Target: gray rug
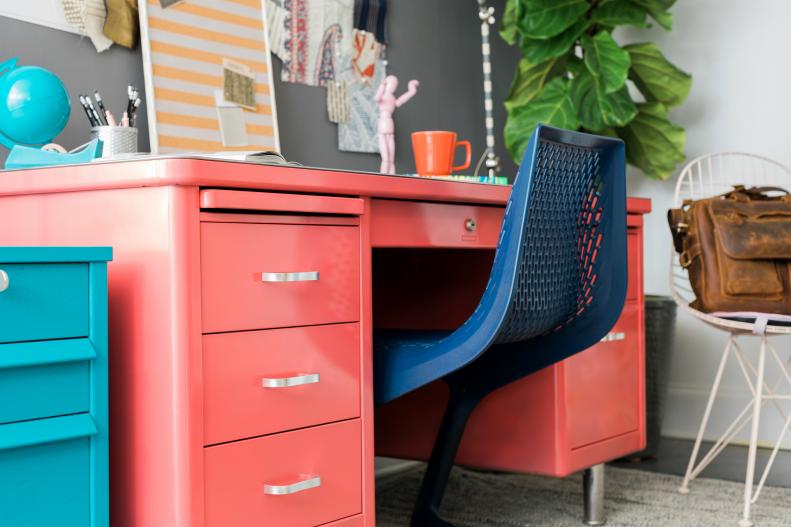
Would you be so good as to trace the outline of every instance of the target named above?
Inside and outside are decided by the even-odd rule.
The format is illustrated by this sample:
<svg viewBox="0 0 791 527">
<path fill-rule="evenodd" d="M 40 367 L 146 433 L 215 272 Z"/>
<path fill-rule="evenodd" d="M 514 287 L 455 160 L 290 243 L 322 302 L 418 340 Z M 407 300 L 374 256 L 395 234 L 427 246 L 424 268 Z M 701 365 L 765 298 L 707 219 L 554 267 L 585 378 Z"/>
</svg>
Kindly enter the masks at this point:
<svg viewBox="0 0 791 527">
<path fill-rule="evenodd" d="M 559 479 L 528 475 L 498 474 L 454 468 L 443 503 L 443 516 L 461 527 L 525 527 L 530 526 L 581 527 L 583 500 L 580 475 Z M 676 491 L 682 481 L 680 477 L 636 470 L 607 467 L 606 482 L 606 510 L 609 527 L 736 527 L 742 511 L 743 485 L 737 483 L 701 478 L 692 484 L 688 496 L 681 495 Z M 377 527 L 407 527 L 423 469 L 421 465 L 384 478 L 377 482 Z M 765 487 L 754 509 L 755 527 L 791 527 L 791 489 Z"/>
</svg>

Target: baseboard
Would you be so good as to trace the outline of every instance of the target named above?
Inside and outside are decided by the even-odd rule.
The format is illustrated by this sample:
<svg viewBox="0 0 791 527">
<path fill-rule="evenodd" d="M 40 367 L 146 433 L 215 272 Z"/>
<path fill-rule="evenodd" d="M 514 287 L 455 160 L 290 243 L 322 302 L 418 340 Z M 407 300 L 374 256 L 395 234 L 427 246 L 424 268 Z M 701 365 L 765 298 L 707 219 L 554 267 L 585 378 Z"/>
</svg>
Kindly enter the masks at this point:
<svg viewBox="0 0 791 527">
<path fill-rule="evenodd" d="M 669 387 L 668 398 L 665 408 L 662 432 L 662 436 L 684 439 L 695 439 L 703 415 L 711 386 L 680 385 L 676 384 Z M 750 395 L 746 387 L 742 389 L 721 387 L 714 405 L 707 430 L 704 434 L 704 440 L 715 442 L 749 401 Z M 759 445 L 772 448 L 783 429 L 784 419 L 771 403 L 767 402 L 762 413 L 759 431 Z M 734 440 L 734 444 L 748 445 L 749 440 L 750 424 L 748 424 Z M 791 431 L 786 436 L 781 446 L 782 450 L 791 450 Z M 791 411 L 791 406 L 788 402 L 778 401 L 787 411 Z"/>
</svg>

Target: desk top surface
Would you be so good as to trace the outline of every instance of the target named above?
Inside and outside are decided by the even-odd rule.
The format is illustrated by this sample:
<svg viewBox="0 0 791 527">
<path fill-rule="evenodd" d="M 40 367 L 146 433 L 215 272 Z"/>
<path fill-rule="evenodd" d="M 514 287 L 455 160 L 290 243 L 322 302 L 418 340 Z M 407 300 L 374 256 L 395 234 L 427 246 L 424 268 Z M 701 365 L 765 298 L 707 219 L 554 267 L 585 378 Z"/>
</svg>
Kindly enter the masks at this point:
<svg viewBox="0 0 791 527">
<path fill-rule="evenodd" d="M 318 168 L 272 165 L 194 157 L 163 157 L 137 159 L 120 162 L 107 162 L 0 172 L 0 196 L 146 187 L 171 186 L 216 187 L 401 199 L 505 205 L 511 190 L 510 186 L 476 183 L 409 176 L 398 176 Z M 629 198 L 629 212 L 645 213 L 650 211 L 650 199 Z"/>
</svg>

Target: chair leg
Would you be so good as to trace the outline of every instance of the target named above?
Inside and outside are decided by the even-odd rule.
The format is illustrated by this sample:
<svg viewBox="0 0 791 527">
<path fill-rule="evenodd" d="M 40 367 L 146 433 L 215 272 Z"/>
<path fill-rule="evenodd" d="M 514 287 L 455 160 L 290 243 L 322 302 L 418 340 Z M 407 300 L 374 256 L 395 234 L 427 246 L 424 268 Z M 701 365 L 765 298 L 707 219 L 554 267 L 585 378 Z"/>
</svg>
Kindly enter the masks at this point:
<svg viewBox="0 0 791 527">
<path fill-rule="evenodd" d="M 751 527 L 753 523 L 750 518 L 751 514 L 751 507 L 753 495 L 753 485 L 755 473 L 755 465 L 757 450 L 757 445 L 763 394 L 766 350 L 767 344 L 765 335 L 762 334 L 758 360 L 757 373 L 754 392 L 752 426 L 751 432 L 744 492 L 744 504 L 743 517 L 739 522 L 739 527 Z"/>
<path fill-rule="evenodd" d="M 693 448 L 682 485 L 679 489 L 679 493 L 686 494 L 689 492 L 688 486 L 690 481 L 694 479 L 693 473 L 703 437 L 720 384 L 732 345 L 733 335 L 730 335 L 726 344 L 709 396 L 706 407 Z"/>
<path fill-rule="evenodd" d="M 481 397 L 472 395 L 462 389 L 456 390 L 451 385 L 451 395 L 419 492 L 411 522 L 411 527 L 454 527 L 452 524 L 440 518 L 439 511 L 446 486 L 468 419 Z"/>
<path fill-rule="evenodd" d="M 604 511 L 605 481 L 605 464 L 599 464 L 585 470 L 583 477 L 584 503 L 584 524 L 591 526 L 601 526 L 606 524 L 606 519 Z"/>
</svg>

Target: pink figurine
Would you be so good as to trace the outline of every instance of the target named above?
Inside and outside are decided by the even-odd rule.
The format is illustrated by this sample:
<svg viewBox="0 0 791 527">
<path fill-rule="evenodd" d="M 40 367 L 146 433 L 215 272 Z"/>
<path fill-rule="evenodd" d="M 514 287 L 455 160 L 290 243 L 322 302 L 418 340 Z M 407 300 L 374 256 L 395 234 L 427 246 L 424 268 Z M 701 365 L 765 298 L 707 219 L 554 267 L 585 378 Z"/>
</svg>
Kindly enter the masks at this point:
<svg viewBox="0 0 791 527">
<path fill-rule="evenodd" d="M 395 109 L 403 105 L 415 95 L 420 81 L 414 80 L 409 81 L 407 91 L 399 97 L 395 98 L 395 92 L 398 86 L 398 78 L 390 74 L 384 80 L 378 89 L 374 99 L 378 103 L 379 111 L 378 130 L 381 161 L 380 172 L 386 174 L 395 174 L 394 158 L 395 152 L 394 129 L 394 123 L 392 115 Z"/>
</svg>

